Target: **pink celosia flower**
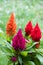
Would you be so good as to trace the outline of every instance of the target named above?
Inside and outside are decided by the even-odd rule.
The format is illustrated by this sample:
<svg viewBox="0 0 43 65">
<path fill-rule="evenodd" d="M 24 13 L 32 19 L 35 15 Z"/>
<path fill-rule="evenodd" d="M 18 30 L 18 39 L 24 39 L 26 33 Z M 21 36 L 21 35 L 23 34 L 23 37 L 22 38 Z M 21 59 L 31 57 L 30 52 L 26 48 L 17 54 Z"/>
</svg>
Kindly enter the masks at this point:
<svg viewBox="0 0 43 65">
<path fill-rule="evenodd" d="M 15 50 L 24 50 L 25 48 L 25 43 L 26 43 L 25 39 L 22 34 L 22 30 L 20 28 L 18 32 L 16 35 L 16 37 L 15 35 L 12 41 L 12 45 Z"/>
<path fill-rule="evenodd" d="M 11 59 L 12 62 L 16 62 L 17 60 L 17 59 L 14 55 Z"/>
</svg>

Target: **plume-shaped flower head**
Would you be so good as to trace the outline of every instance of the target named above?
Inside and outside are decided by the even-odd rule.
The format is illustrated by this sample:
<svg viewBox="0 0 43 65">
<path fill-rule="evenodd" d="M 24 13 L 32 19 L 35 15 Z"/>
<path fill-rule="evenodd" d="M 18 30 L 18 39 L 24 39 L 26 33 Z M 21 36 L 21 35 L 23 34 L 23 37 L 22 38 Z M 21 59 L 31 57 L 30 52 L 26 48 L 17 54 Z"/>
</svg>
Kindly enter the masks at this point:
<svg viewBox="0 0 43 65">
<path fill-rule="evenodd" d="M 12 13 L 8 22 L 6 26 L 6 34 L 9 36 L 13 36 L 16 32 L 16 23 L 14 17 L 14 13 Z"/>
<path fill-rule="evenodd" d="M 29 21 L 26 26 L 25 29 L 26 34 L 27 36 L 31 34 L 32 29 L 33 29 L 31 21 Z"/>
<path fill-rule="evenodd" d="M 16 62 L 17 60 L 17 59 L 14 55 L 11 59 L 12 62 Z"/>
<path fill-rule="evenodd" d="M 32 39 L 37 42 L 38 41 L 40 41 L 41 37 L 41 31 L 38 25 L 38 22 L 33 30 L 32 29 L 31 35 Z"/>
<path fill-rule="evenodd" d="M 23 36 L 22 31 L 23 30 L 19 29 L 18 33 L 15 35 L 12 41 L 12 45 L 15 50 L 24 50 L 26 46 L 26 42 L 24 37 Z"/>
</svg>

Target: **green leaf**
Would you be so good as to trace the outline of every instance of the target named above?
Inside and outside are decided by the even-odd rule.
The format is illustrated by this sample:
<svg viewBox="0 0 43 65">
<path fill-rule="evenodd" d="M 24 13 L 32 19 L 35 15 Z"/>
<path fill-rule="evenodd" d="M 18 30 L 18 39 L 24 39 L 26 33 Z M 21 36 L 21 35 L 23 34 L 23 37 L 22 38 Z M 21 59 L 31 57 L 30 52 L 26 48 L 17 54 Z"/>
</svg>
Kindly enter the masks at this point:
<svg viewBox="0 0 43 65">
<path fill-rule="evenodd" d="M 42 56 L 43 58 L 43 49 L 35 49 L 36 53 Z"/>
<path fill-rule="evenodd" d="M 11 41 L 13 37 L 14 36 L 8 36 L 10 37 L 6 36 L 7 43 L 8 41 L 11 45 Z"/>
<path fill-rule="evenodd" d="M 29 61 L 25 63 L 23 64 L 25 65 L 35 65 L 34 62 L 30 61 Z"/>
<path fill-rule="evenodd" d="M 36 41 L 35 43 L 31 44 L 30 48 L 28 45 L 26 49 L 27 51 L 34 47 L 37 43 Z"/>
<path fill-rule="evenodd" d="M 7 64 L 8 65 L 13 65 L 13 63 L 10 59 Z"/>
<path fill-rule="evenodd" d="M 11 51 L 10 49 L 5 46 L 1 46 L 0 44 L 0 47 L 1 51 L 7 55 L 11 56 L 14 55 Z"/>
<path fill-rule="evenodd" d="M 33 49 L 35 48 L 31 48 L 28 52 L 29 53 L 35 53 L 37 52 Z"/>
<path fill-rule="evenodd" d="M 21 51 L 21 55 L 26 56 L 27 56 L 28 52 L 26 51 Z"/>
<path fill-rule="evenodd" d="M 31 56 L 33 55 L 29 54 L 27 56 L 21 55 L 21 57 L 24 63 L 25 62 L 26 62 L 32 59 Z"/>
<path fill-rule="evenodd" d="M 43 65 L 43 57 L 42 56 L 37 54 L 37 56 L 36 56 L 40 62 L 40 65 Z"/>
<path fill-rule="evenodd" d="M 34 61 L 35 65 L 41 65 L 40 61 L 36 58 L 35 60 L 34 58 Z"/>
<path fill-rule="evenodd" d="M 14 55 L 14 51 L 15 52 L 11 45 L 12 44 L 10 44 L 5 40 L 2 39 L 2 43 L 6 43 L 4 45 L 0 44 L 0 48 L 2 52 L 6 53 L 6 55 Z"/>
<path fill-rule="evenodd" d="M 6 38 L 4 33 L 1 33 L 0 31 L 0 38 L 6 39 L 4 38 Z"/>
<path fill-rule="evenodd" d="M 19 55 L 18 58 L 18 60 L 20 64 L 21 65 L 22 65 L 22 59 Z"/>
<path fill-rule="evenodd" d="M 21 51 L 21 55 L 26 56 L 30 53 L 35 53 L 36 55 L 36 50 L 35 52 L 34 48 L 31 49 L 27 51 Z"/>
<path fill-rule="evenodd" d="M 2 40 L 7 44 L 4 45 L 12 51 L 10 52 L 15 52 L 15 51 L 12 46 L 13 45 L 9 44 L 6 40 Z"/>
<path fill-rule="evenodd" d="M 7 65 L 7 63 L 9 59 L 8 58 L 5 54 L 2 54 L 4 53 L 0 51 L 0 65 Z"/>
</svg>

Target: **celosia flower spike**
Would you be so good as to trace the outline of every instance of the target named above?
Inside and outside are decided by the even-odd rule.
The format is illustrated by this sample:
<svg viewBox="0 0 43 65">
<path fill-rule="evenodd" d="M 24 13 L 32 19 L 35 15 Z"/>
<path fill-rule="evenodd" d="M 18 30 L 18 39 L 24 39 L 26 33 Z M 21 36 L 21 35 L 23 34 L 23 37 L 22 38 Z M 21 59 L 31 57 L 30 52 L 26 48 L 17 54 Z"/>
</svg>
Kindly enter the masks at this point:
<svg viewBox="0 0 43 65">
<path fill-rule="evenodd" d="M 35 27 L 32 31 L 31 34 L 32 41 L 33 39 L 35 42 L 40 41 L 41 37 L 41 31 L 37 23 Z"/>
<path fill-rule="evenodd" d="M 12 62 L 16 62 L 17 60 L 17 59 L 14 55 L 11 59 Z"/>
<path fill-rule="evenodd" d="M 26 43 L 25 39 L 22 34 L 22 30 L 20 28 L 18 32 L 16 35 L 15 35 L 12 41 L 12 47 L 16 50 L 24 50 L 26 45 L 24 44 Z"/>
<path fill-rule="evenodd" d="M 14 14 L 12 13 L 10 18 L 6 26 L 6 34 L 9 36 L 13 36 L 16 32 L 16 23 L 14 18 Z"/>
<path fill-rule="evenodd" d="M 33 29 L 31 21 L 29 21 L 25 28 L 25 31 L 27 36 L 31 34 L 32 29 Z"/>
</svg>

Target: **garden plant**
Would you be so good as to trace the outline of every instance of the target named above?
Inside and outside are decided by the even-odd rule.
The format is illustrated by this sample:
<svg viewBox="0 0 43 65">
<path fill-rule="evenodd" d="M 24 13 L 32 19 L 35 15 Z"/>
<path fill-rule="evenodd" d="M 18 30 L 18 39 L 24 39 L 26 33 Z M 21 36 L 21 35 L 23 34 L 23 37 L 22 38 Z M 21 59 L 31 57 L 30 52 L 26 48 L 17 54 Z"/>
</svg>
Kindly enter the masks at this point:
<svg viewBox="0 0 43 65">
<path fill-rule="evenodd" d="M 33 26 L 31 20 L 28 21 L 24 28 L 25 29 L 19 28 L 18 30 L 17 26 L 18 27 L 16 23 L 16 19 L 15 18 L 14 13 L 11 13 L 11 15 L 7 23 L 6 24 L 6 34 L 4 35 L 1 34 L 0 36 L 1 36 L 0 40 L 3 41 L 1 42 L 5 44 L 0 44 L 0 48 L 4 55 L 5 54 L 7 56 L 8 60 L 7 65 L 43 65 L 43 60 L 42 62 L 43 58 L 43 54 L 42 50 L 43 50 L 41 47 L 41 44 L 42 40 L 41 42 L 42 37 L 42 33 L 39 25 L 37 22 L 35 26 Z M 3 58 L 3 60 L 4 60 L 4 59 Z M 1 62 L 1 61 L 0 60 L 0 62 Z M 3 61 L 3 63 L 4 63 L 4 62 Z"/>
</svg>

